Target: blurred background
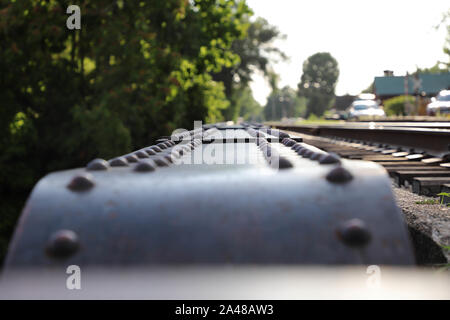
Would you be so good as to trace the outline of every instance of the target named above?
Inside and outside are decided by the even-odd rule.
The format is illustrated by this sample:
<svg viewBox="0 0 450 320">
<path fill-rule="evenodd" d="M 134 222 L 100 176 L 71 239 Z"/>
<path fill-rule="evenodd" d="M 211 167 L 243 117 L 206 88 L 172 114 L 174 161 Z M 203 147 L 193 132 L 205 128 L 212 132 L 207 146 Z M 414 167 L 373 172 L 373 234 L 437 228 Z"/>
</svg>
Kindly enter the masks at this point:
<svg viewBox="0 0 450 320">
<path fill-rule="evenodd" d="M 176 128 L 192 129 L 194 119 L 206 122 L 235 121 L 272 121 L 292 123 L 373 119 L 396 117 L 430 117 L 448 119 L 450 111 L 450 13 L 448 1 L 325 1 L 201 0 L 129 1 L 97 0 L 74 1 L 0 0 L 0 196 L 0 262 L 3 258 L 18 216 L 34 184 L 48 172 L 82 166 L 95 157 L 110 158 L 148 145 L 161 135 L 169 135 Z M 81 30 L 70 30 L 66 27 L 67 7 L 73 3 L 81 8 Z"/>
</svg>

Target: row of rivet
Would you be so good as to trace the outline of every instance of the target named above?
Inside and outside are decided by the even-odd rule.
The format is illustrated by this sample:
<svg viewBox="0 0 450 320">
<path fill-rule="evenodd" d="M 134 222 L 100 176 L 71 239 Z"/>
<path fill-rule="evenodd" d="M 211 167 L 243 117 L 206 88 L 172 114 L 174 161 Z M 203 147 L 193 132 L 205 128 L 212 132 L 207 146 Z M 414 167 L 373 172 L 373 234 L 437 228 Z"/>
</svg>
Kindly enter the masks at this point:
<svg viewBox="0 0 450 320">
<path fill-rule="evenodd" d="M 112 159 L 109 162 L 102 159 L 95 159 L 88 163 L 86 169 L 89 171 L 100 171 L 107 170 L 111 167 L 124 167 L 129 166 L 130 163 L 137 163 L 133 171 L 140 172 L 145 172 L 154 171 L 158 167 L 166 167 L 173 163 L 173 157 L 180 157 L 183 155 L 188 153 L 202 143 L 198 138 L 188 143 L 177 147 L 177 149 L 172 148 L 177 144 L 171 140 L 164 141 L 154 146 L 148 147 L 124 156 Z M 70 190 L 77 191 L 84 191 L 93 187 L 94 183 L 90 174 L 79 174 L 73 178 L 67 186 Z"/>
<path fill-rule="evenodd" d="M 291 139 L 287 138 L 282 140 L 282 142 L 285 146 L 290 147 L 298 154 L 303 157 L 318 161 L 321 165 L 328 164 L 333 164 L 337 165 L 326 176 L 327 180 L 334 183 L 344 183 L 353 179 L 353 177 L 349 171 L 344 168 L 338 155 L 330 153 L 320 153 L 309 149 L 303 145 Z M 352 219 L 343 223 L 339 228 L 337 234 L 342 241 L 349 246 L 357 247 L 366 245 L 371 239 L 371 235 L 365 223 L 359 219 Z"/>
<path fill-rule="evenodd" d="M 292 168 L 293 166 L 291 162 L 287 159 L 284 157 L 279 155 L 277 151 L 271 147 L 269 142 L 264 138 L 260 137 L 256 139 L 256 143 L 258 147 L 262 152 L 269 164 L 270 165 L 275 168 L 281 169 L 285 169 Z"/>
<path fill-rule="evenodd" d="M 171 149 L 176 143 L 173 141 L 169 140 L 126 156 L 113 159 L 108 162 L 102 159 L 96 159 L 90 162 L 87 166 L 87 170 L 107 170 L 110 166 L 115 167 L 128 166 L 128 162 L 137 162 L 135 171 L 142 172 L 146 172 L 155 170 L 155 164 L 159 166 L 167 166 L 171 161 L 171 157 L 166 152 L 163 157 L 153 158 L 157 153 L 161 153 L 165 149 Z M 318 160 L 320 164 L 339 164 L 339 165 L 327 174 L 326 178 L 331 182 L 340 183 L 349 181 L 354 177 L 344 168 L 340 166 L 340 159 L 334 155 L 325 153 L 321 154 L 312 151 L 288 137 L 283 138 L 282 143 L 286 146 L 291 148 L 303 157 Z M 68 257 L 78 250 L 79 246 L 77 234 L 70 230 L 61 230 L 52 235 L 46 248 L 47 253 L 55 257 L 62 258 Z M 370 234 L 362 221 L 358 219 L 354 219 L 347 222 L 338 233 L 342 240 L 348 245 L 353 246 L 363 245 L 370 241 Z M 278 155 L 265 138 L 265 134 L 260 132 L 248 130 L 251 135 L 259 138 L 256 141 L 257 146 L 261 149 L 269 164 L 272 164 L 272 159 L 277 156 L 279 161 L 279 169 L 292 168 L 292 163 L 287 159 Z M 93 188 L 94 184 L 91 174 L 85 173 L 74 177 L 70 182 L 67 187 L 74 191 L 84 191 Z M 178 150 L 178 157 L 192 150 L 202 142 L 196 139 Z M 144 159 L 150 159 L 145 161 L 140 161 L 139 158 Z"/>
<path fill-rule="evenodd" d="M 128 166 L 128 162 L 138 162 L 135 168 L 136 171 L 152 171 L 156 168 L 147 161 L 139 161 L 138 158 L 149 158 L 154 161 L 157 165 L 166 166 L 168 158 L 157 158 L 154 160 L 149 157 L 155 155 L 156 153 L 174 146 L 175 142 L 168 140 L 150 148 L 144 149 L 148 156 L 138 152 L 127 156 L 113 159 L 108 162 L 101 159 L 95 159 L 88 164 L 88 170 L 106 170 L 110 166 Z M 64 258 L 71 255 L 79 249 L 78 236 L 72 230 L 60 230 L 51 237 L 46 249 L 49 254 L 55 257 Z M 370 241 L 370 234 L 362 221 L 358 219 L 354 219 L 349 221 L 342 227 L 338 233 L 341 238 L 347 245 L 354 246 L 363 245 Z M 303 157 L 318 161 L 322 164 L 341 164 L 339 159 L 336 155 L 315 153 L 291 139 L 285 137 L 282 142 L 285 146 L 290 147 Z M 87 173 L 74 177 L 68 185 L 68 188 L 74 191 L 83 191 L 92 188 L 94 185 L 91 175 Z M 338 166 L 328 173 L 326 179 L 336 183 L 349 181 L 354 177 L 344 168 Z M 277 156 L 265 138 L 257 138 L 256 143 L 270 164 L 273 157 Z M 180 155 L 193 149 L 201 143 L 200 139 L 194 141 L 180 149 L 178 154 Z M 283 169 L 292 167 L 291 162 L 283 157 L 279 157 L 279 168 Z M 257 137 L 263 136 L 255 131 Z"/>
<path fill-rule="evenodd" d="M 336 164 L 337 166 L 332 169 L 326 176 L 327 180 L 333 183 L 344 183 L 353 179 L 353 177 L 349 171 L 343 167 L 340 159 L 338 155 L 330 153 L 321 153 L 314 151 L 291 139 L 286 138 L 281 141 L 285 146 L 290 147 L 298 154 L 305 158 L 317 161 L 321 164 Z M 354 247 L 364 246 L 371 241 L 371 235 L 367 227 L 363 221 L 359 219 L 352 219 L 343 223 L 339 228 L 337 233 L 339 237 L 346 245 Z"/>
<path fill-rule="evenodd" d="M 354 179 L 350 172 L 341 166 L 341 161 L 337 155 L 328 153 L 320 153 L 309 149 L 303 145 L 289 138 L 283 138 L 282 143 L 286 146 L 291 148 L 303 157 L 318 161 L 321 164 L 338 164 L 326 176 L 327 180 L 333 183 L 344 183 Z M 371 239 L 371 235 L 367 227 L 363 221 L 359 219 L 352 219 L 343 223 L 338 229 L 337 234 L 342 241 L 347 245 L 353 247 L 358 247 L 363 246 L 370 242 Z M 274 155 L 274 151 L 270 146 L 267 140 L 263 138 L 258 138 L 256 143 L 267 159 Z M 288 167 L 292 167 L 292 164 L 286 159 L 284 157 L 280 157 L 280 168 Z"/>
<path fill-rule="evenodd" d="M 172 161 L 172 156 L 180 156 L 189 152 L 202 143 L 200 139 L 196 139 L 182 146 L 177 150 L 171 150 L 177 143 L 171 140 L 168 140 L 151 147 L 143 149 L 125 156 L 112 159 L 109 162 L 102 159 L 95 159 L 88 163 L 87 168 L 88 171 L 96 171 L 107 170 L 111 167 L 120 167 L 129 166 L 130 163 L 136 163 L 134 170 L 138 172 L 145 172 L 154 171 L 156 166 L 168 166 Z M 79 248 L 79 243 L 77 234 L 70 230 L 60 230 L 51 236 L 45 249 L 48 254 L 56 258 L 65 258 L 70 256 L 76 252 Z M 78 192 L 90 190 L 95 184 L 91 173 L 83 173 L 74 176 L 67 186 L 70 190 Z"/>
<path fill-rule="evenodd" d="M 292 149 L 298 154 L 304 158 L 308 158 L 312 160 L 317 161 L 322 165 L 327 164 L 336 164 L 338 165 L 329 172 L 326 177 L 327 180 L 334 183 L 344 183 L 349 181 L 354 178 L 348 170 L 341 166 L 341 160 L 337 155 L 324 152 L 317 152 L 310 149 L 303 144 L 298 143 L 292 139 L 286 138 L 281 141 L 286 147 L 290 147 Z"/>
<path fill-rule="evenodd" d="M 249 127 L 246 128 L 247 131 L 251 136 L 259 138 L 259 137 L 263 138 L 267 138 L 268 134 L 274 137 L 279 139 L 290 138 L 290 136 L 286 133 L 277 129 L 274 129 L 266 127 L 258 128 L 256 129 Z"/>
<path fill-rule="evenodd" d="M 68 258 L 79 250 L 80 246 L 77 234 L 71 230 L 59 230 L 50 236 L 50 238 L 45 249 L 47 254 L 53 257 L 61 259 Z M 338 228 L 337 233 L 338 237 L 347 245 L 353 247 L 360 247 L 368 244 L 371 239 L 371 234 L 363 221 L 359 219 L 352 219 L 345 222 Z"/>
</svg>

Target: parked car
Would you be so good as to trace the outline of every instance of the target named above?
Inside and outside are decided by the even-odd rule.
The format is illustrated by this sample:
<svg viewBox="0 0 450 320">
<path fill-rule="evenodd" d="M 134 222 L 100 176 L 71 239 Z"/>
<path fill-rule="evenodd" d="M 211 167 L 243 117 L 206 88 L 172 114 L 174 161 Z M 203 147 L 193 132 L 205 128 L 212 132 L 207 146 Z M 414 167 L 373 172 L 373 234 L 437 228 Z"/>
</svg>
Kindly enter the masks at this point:
<svg viewBox="0 0 450 320">
<path fill-rule="evenodd" d="M 426 108 L 427 112 L 427 115 L 433 116 L 439 113 L 444 114 L 449 114 L 450 112 L 450 90 L 443 90 L 439 92 L 439 94 L 434 98 L 432 98 L 432 102 L 428 104 Z"/>
<path fill-rule="evenodd" d="M 353 119 L 363 117 L 385 117 L 386 115 L 384 111 L 380 105 L 376 101 L 372 100 L 356 100 L 350 105 L 349 110 L 349 119 Z"/>
<path fill-rule="evenodd" d="M 375 100 L 376 97 L 375 94 L 369 93 L 362 93 L 357 96 L 357 100 Z"/>
</svg>

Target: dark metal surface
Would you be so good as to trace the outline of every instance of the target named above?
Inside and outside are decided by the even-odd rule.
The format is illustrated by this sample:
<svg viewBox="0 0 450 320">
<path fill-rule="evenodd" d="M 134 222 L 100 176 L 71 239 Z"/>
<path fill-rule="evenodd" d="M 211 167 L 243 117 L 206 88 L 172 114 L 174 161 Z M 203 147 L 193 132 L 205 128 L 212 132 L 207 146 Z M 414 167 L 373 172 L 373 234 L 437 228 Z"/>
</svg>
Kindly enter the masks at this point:
<svg viewBox="0 0 450 320">
<path fill-rule="evenodd" d="M 280 144 L 275 136 L 252 127 L 227 129 L 211 127 L 203 132 L 195 131 L 185 134 L 183 138 L 201 135 L 199 139 L 184 141 L 175 137 L 153 156 L 144 157 L 125 166 L 110 166 L 99 160 L 94 161 L 108 168 L 101 170 L 76 169 L 49 174 L 36 185 L 24 209 L 7 256 L 6 269 L 11 270 L 20 267 L 55 267 L 68 264 L 114 266 L 204 264 L 413 264 L 413 257 L 405 225 L 393 197 L 388 177 L 384 169 L 375 163 L 344 160 L 307 144 L 286 138 L 286 133 Z M 251 138 L 252 142 L 202 144 L 201 141 L 211 139 L 213 135 L 228 130 L 237 137 Z M 195 160 L 193 155 L 202 155 L 202 161 L 180 165 L 179 161 Z M 81 180 L 81 188 L 70 188 L 73 182 Z M 171 156 L 171 161 L 161 163 L 163 154 Z M 171 152 L 182 147 L 183 154 Z M 120 159 L 134 159 L 126 155 Z M 142 150 L 131 154 L 142 154 Z"/>
</svg>

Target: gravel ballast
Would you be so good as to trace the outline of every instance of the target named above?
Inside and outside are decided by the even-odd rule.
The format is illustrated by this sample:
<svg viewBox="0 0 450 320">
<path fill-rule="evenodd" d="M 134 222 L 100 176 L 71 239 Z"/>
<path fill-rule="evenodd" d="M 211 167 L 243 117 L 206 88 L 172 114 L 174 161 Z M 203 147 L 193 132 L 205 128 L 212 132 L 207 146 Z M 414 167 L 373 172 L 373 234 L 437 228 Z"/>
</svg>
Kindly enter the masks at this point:
<svg viewBox="0 0 450 320">
<path fill-rule="evenodd" d="M 416 260 L 419 265 L 434 265 L 450 262 L 450 251 L 443 248 L 442 246 L 450 246 L 450 207 L 439 204 L 439 198 L 435 198 L 418 195 L 411 192 L 405 188 L 399 188 L 394 185 L 392 187 L 397 203 L 403 212 L 410 233 L 416 256 Z"/>
</svg>

